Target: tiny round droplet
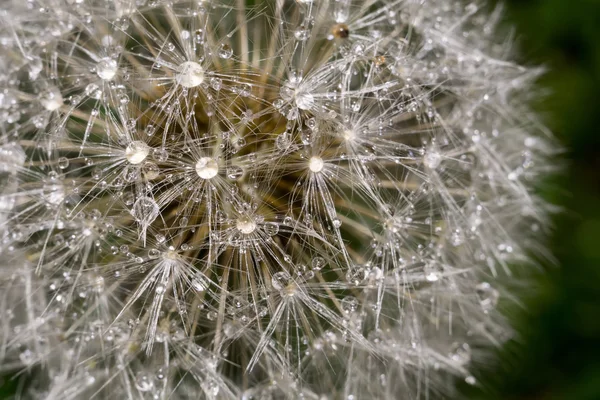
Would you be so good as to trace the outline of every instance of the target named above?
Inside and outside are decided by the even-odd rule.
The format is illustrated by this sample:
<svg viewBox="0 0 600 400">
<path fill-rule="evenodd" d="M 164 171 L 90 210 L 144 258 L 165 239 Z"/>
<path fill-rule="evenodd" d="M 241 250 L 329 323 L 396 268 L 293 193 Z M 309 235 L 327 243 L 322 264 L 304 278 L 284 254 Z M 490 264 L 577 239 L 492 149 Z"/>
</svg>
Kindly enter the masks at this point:
<svg viewBox="0 0 600 400">
<path fill-rule="evenodd" d="M 186 61 L 177 68 L 176 81 L 178 84 L 186 88 L 190 88 L 195 87 L 201 84 L 204 80 L 204 70 L 198 63 L 190 61 Z"/>
<path fill-rule="evenodd" d="M 284 289 L 289 286 L 292 282 L 291 276 L 286 272 L 285 271 L 281 271 L 276 273 L 272 275 L 271 283 L 274 289 L 280 291 Z"/>
<path fill-rule="evenodd" d="M 152 198 L 148 197 L 140 197 L 134 204 L 132 210 L 132 214 L 137 221 L 141 224 L 146 226 L 151 224 L 158 216 L 160 211 L 158 205 Z"/>
<path fill-rule="evenodd" d="M 460 365 L 466 364 L 470 361 L 471 357 L 471 350 L 470 346 L 466 343 L 454 343 L 451 348 L 449 355 L 450 359 Z"/>
<path fill-rule="evenodd" d="M 229 179 L 236 180 L 240 178 L 243 174 L 244 173 L 243 169 L 239 166 L 232 166 L 227 169 L 227 176 Z"/>
<path fill-rule="evenodd" d="M 153 380 L 150 376 L 144 373 L 140 373 L 136 378 L 135 385 L 137 389 L 141 392 L 147 392 L 153 389 L 154 385 Z"/>
<path fill-rule="evenodd" d="M 199 274 L 197 274 L 192 280 L 191 284 L 194 289 L 198 292 L 202 292 L 204 291 L 208 288 L 208 284 L 206 279 L 203 275 Z"/>
<path fill-rule="evenodd" d="M 345 312 L 343 313 L 349 314 L 353 313 L 358 309 L 359 303 L 357 299 L 353 296 L 347 296 L 342 299 L 340 303 L 343 311 Z"/>
<path fill-rule="evenodd" d="M 309 169 L 313 172 L 317 173 L 321 171 L 323 169 L 324 165 L 323 159 L 317 156 L 314 156 L 310 158 L 309 163 Z"/>
<path fill-rule="evenodd" d="M 273 222 L 268 222 L 266 223 L 265 223 L 263 228 L 264 228 L 265 233 L 270 236 L 276 236 L 279 231 L 279 226 L 277 223 Z"/>
<path fill-rule="evenodd" d="M 217 161 L 215 159 L 208 157 L 203 157 L 198 160 L 195 167 L 197 173 L 200 178 L 207 180 L 214 177 L 218 174 L 219 168 Z"/>
<path fill-rule="evenodd" d="M 310 36 L 310 30 L 306 29 L 305 27 L 301 26 L 294 32 L 294 37 L 299 41 L 303 41 L 307 40 Z"/>
<path fill-rule="evenodd" d="M 224 43 L 219 46 L 218 53 L 219 57 L 225 59 L 229 59 L 233 54 L 233 50 L 229 44 L 225 43 Z"/>
<path fill-rule="evenodd" d="M 312 259 L 312 269 L 315 271 L 319 271 L 325 266 L 326 262 L 324 258 L 320 257 L 316 257 Z"/>
<path fill-rule="evenodd" d="M 66 169 L 69 165 L 69 159 L 66 157 L 60 157 L 58 160 L 58 165 L 60 169 Z"/>
<path fill-rule="evenodd" d="M 141 141 L 132 141 L 127 147 L 125 151 L 125 155 L 128 162 L 135 165 L 139 164 L 145 160 L 148 155 L 150 151 L 150 147 L 145 143 Z"/>
<path fill-rule="evenodd" d="M 441 154 L 435 151 L 428 151 L 425 155 L 423 159 L 423 162 L 426 167 L 432 169 L 436 169 L 441 163 L 442 159 Z"/>
<path fill-rule="evenodd" d="M 117 61 L 111 58 L 107 57 L 102 59 L 97 63 L 96 68 L 96 72 L 99 77 L 103 80 L 109 80 L 113 79 L 116 74 L 118 70 L 118 66 Z"/>
<path fill-rule="evenodd" d="M 49 111 L 54 111 L 61 107 L 64 103 L 62 95 L 59 89 L 55 87 L 51 87 L 46 90 L 40 94 L 40 102 L 45 109 Z"/>
<path fill-rule="evenodd" d="M 255 221 L 251 218 L 247 216 L 242 216 L 236 220 L 236 227 L 241 233 L 245 234 L 249 234 L 255 231 L 256 229 L 256 225 Z"/>
</svg>

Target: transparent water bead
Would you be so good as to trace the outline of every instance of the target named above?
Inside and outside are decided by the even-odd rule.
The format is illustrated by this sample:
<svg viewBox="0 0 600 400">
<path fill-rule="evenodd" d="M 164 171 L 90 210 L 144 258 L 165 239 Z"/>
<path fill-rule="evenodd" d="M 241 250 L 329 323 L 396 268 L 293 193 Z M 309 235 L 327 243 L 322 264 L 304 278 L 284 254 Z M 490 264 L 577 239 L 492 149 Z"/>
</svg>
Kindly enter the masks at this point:
<svg viewBox="0 0 600 400">
<path fill-rule="evenodd" d="M 118 70 L 118 65 L 117 61 L 109 57 L 107 57 L 102 59 L 97 63 L 96 68 L 96 72 L 99 77 L 103 80 L 110 80 L 114 78 Z"/>
<path fill-rule="evenodd" d="M 219 167 L 217 162 L 215 159 L 208 157 L 201 157 L 197 162 L 195 168 L 198 176 L 203 179 L 207 180 L 212 178 L 216 176 L 219 171 Z"/>
<path fill-rule="evenodd" d="M 442 157 L 439 152 L 435 151 L 428 151 L 423 158 L 423 162 L 426 167 L 431 169 L 435 169 L 441 164 L 442 158 Z"/>
<path fill-rule="evenodd" d="M 40 94 L 40 102 L 43 107 L 49 111 L 54 111 L 60 108 L 64 103 L 62 95 L 59 89 L 55 87 L 51 87 L 41 93 Z"/>
<path fill-rule="evenodd" d="M 273 275 L 271 281 L 272 286 L 274 289 L 279 291 L 283 290 L 293 283 L 293 281 L 288 273 L 284 271 L 281 271 L 274 274 Z"/>
<path fill-rule="evenodd" d="M 230 59 L 233 54 L 233 50 L 229 44 L 224 43 L 219 46 L 218 53 L 219 57 L 225 59 Z"/>
<path fill-rule="evenodd" d="M 250 234 L 256 230 L 256 222 L 251 218 L 247 216 L 242 216 L 237 219 L 236 223 L 236 227 L 241 233 L 246 234 Z"/>
<path fill-rule="evenodd" d="M 358 300 L 353 296 L 347 296 L 342 299 L 340 303 L 343 311 L 347 314 L 351 314 L 357 311 L 359 304 Z"/>
<path fill-rule="evenodd" d="M 244 171 L 242 167 L 238 166 L 232 166 L 227 169 L 227 176 L 229 179 L 236 180 L 243 176 Z"/>
<path fill-rule="evenodd" d="M 206 290 L 208 288 L 208 284 L 207 279 L 201 274 L 199 273 L 192 279 L 191 284 L 194 290 L 198 292 L 202 292 Z"/>
<path fill-rule="evenodd" d="M 323 159 L 317 156 L 314 156 L 310 158 L 309 163 L 309 168 L 312 172 L 317 173 L 323 170 L 324 164 Z"/>
<path fill-rule="evenodd" d="M 177 68 L 176 81 L 178 84 L 186 88 L 190 88 L 195 87 L 201 84 L 204 80 L 204 70 L 198 63 L 190 61 L 186 61 Z"/>
<path fill-rule="evenodd" d="M 139 164 L 145 160 L 148 155 L 150 151 L 150 147 L 145 143 L 141 141 L 132 141 L 127 147 L 125 151 L 125 155 L 128 162 L 135 165 Z"/>
<path fill-rule="evenodd" d="M 140 373 L 136 378 L 135 385 L 137 389 L 141 392 L 146 392 L 151 391 L 154 387 L 154 382 L 152 378 L 149 374 L 144 373 Z"/>
<path fill-rule="evenodd" d="M 465 365 L 470 361 L 471 357 L 471 350 L 470 346 L 466 343 L 453 343 L 449 355 L 450 359 L 460 365 Z"/>
<path fill-rule="evenodd" d="M 139 223 L 143 226 L 148 226 L 158 217 L 160 209 L 158 205 L 152 198 L 148 197 L 140 197 L 134 204 L 131 212 L 135 219 Z"/>
</svg>

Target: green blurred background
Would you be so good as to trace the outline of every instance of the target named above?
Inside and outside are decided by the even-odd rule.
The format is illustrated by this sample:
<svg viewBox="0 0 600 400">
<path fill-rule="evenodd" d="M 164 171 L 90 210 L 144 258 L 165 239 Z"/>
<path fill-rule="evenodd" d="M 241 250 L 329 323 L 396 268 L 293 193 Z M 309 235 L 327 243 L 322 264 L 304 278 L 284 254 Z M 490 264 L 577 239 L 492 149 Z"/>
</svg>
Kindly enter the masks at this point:
<svg viewBox="0 0 600 400">
<path fill-rule="evenodd" d="M 549 244 L 558 261 L 556 265 L 545 265 L 536 278 L 537 285 L 522 310 L 513 315 L 514 322 L 521 335 L 520 340 L 508 344 L 499 354 L 501 362 L 495 363 L 480 377 L 480 381 L 489 384 L 485 391 L 475 389 L 465 390 L 467 399 L 488 400 L 600 400 L 600 0 L 504 0 L 506 23 L 516 26 L 517 47 L 521 63 L 546 65 L 550 71 L 540 80 L 540 85 L 550 92 L 536 104 L 545 121 L 566 148 L 567 172 L 548 183 L 545 196 L 564 209 L 555 218 L 555 229 Z"/>
<path fill-rule="evenodd" d="M 498 353 L 499 360 L 490 360 L 490 367 L 478 377 L 486 389 L 464 387 L 466 399 L 482 400 L 600 400 L 600 0 L 504 0 L 507 24 L 515 24 L 520 62 L 531 65 L 545 64 L 549 70 L 539 84 L 550 91 L 536 106 L 549 126 L 567 149 L 565 156 L 568 166 L 567 172 L 548 183 L 546 195 L 554 203 L 562 206 L 563 211 L 555 217 L 555 230 L 549 245 L 558 261 L 555 265 L 545 265 L 536 276 L 536 284 L 522 309 L 515 311 L 512 318 L 521 335 L 519 340 L 510 343 Z M 0 383 L 0 399 L 11 392 L 13 382 Z"/>
</svg>

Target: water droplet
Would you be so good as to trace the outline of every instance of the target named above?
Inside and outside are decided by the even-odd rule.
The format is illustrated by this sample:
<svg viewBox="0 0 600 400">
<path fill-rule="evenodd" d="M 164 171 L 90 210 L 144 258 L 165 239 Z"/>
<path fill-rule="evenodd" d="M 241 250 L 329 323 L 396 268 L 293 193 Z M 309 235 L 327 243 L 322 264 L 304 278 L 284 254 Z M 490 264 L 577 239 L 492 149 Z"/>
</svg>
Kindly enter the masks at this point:
<svg viewBox="0 0 600 400">
<path fill-rule="evenodd" d="M 46 110 L 50 111 L 54 111 L 58 109 L 63 105 L 64 101 L 61 93 L 59 89 L 55 87 L 51 87 L 41 93 L 40 94 L 40 103 Z"/>
<path fill-rule="evenodd" d="M 148 257 L 151 259 L 155 259 L 159 257 L 161 253 L 158 249 L 153 248 L 149 250 L 148 251 Z"/>
<path fill-rule="evenodd" d="M 349 268 L 346 274 L 346 280 L 350 283 L 357 285 L 361 284 L 366 278 L 367 276 L 367 269 L 362 266 L 351 266 L 353 267 Z"/>
<path fill-rule="evenodd" d="M 169 155 L 168 151 L 164 148 L 155 148 L 153 151 L 153 157 L 156 161 L 160 162 L 164 162 L 168 159 Z"/>
<path fill-rule="evenodd" d="M 279 226 L 277 223 L 273 222 L 268 222 L 264 224 L 263 228 L 266 234 L 270 236 L 276 236 L 279 231 Z"/>
<path fill-rule="evenodd" d="M 344 313 L 349 314 L 353 313 L 358 309 L 359 303 L 357 299 L 353 296 L 347 296 L 342 299 L 340 303 L 343 311 Z"/>
<path fill-rule="evenodd" d="M 147 392 L 153 389 L 154 388 L 154 384 L 153 380 L 149 375 L 144 373 L 141 373 L 137 375 L 135 383 L 136 388 L 141 392 Z"/>
<path fill-rule="evenodd" d="M 229 44 L 225 43 L 224 43 L 219 46 L 218 53 L 219 58 L 228 59 L 233 55 L 233 50 Z"/>
<path fill-rule="evenodd" d="M 227 176 L 229 179 L 236 180 L 243 176 L 244 171 L 240 166 L 230 166 L 227 170 Z"/>
<path fill-rule="evenodd" d="M 439 152 L 433 151 L 428 151 L 423 158 L 423 162 L 426 167 L 431 169 L 435 169 L 441 164 L 442 158 Z"/>
<path fill-rule="evenodd" d="M 205 291 L 208 287 L 208 283 L 206 278 L 202 274 L 198 273 L 194 277 L 191 282 L 192 288 L 198 292 L 201 292 Z"/>
<path fill-rule="evenodd" d="M 251 218 L 247 216 L 242 216 L 237 219 L 236 223 L 236 227 L 241 233 L 245 234 L 249 234 L 255 231 L 256 227 L 256 222 Z"/>
<path fill-rule="evenodd" d="M 66 169 L 69 165 L 69 159 L 65 157 L 62 157 L 58 158 L 58 165 L 60 169 Z"/>
<path fill-rule="evenodd" d="M 158 284 L 155 289 L 156 294 L 163 294 L 165 292 L 166 288 L 166 286 L 162 284 Z"/>
<path fill-rule="evenodd" d="M 102 96 L 102 91 L 99 87 L 99 86 L 93 83 L 91 83 L 86 86 L 85 91 L 85 95 L 95 99 L 100 99 Z"/>
<path fill-rule="evenodd" d="M 124 93 L 122 93 L 118 95 L 118 99 L 120 104 L 124 105 L 128 104 L 130 100 L 128 95 Z"/>
<path fill-rule="evenodd" d="M 176 81 L 178 84 L 186 88 L 190 88 L 195 87 L 201 84 L 204 80 L 204 70 L 198 63 L 190 61 L 186 61 L 177 68 Z"/>
<path fill-rule="evenodd" d="M 288 149 L 290 147 L 291 143 L 289 136 L 287 133 L 280 133 L 276 138 L 276 146 L 280 151 L 284 151 Z"/>
<path fill-rule="evenodd" d="M 131 212 L 135 219 L 142 225 L 147 226 L 151 224 L 158 216 L 160 211 L 158 205 L 152 198 L 148 197 L 140 197 L 134 204 Z"/>
<path fill-rule="evenodd" d="M 202 157 L 197 161 L 195 168 L 197 173 L 200 178 L 207 180 L 212 178 L 216 176 L 219 171 L 219 167 L 217 162 L 215 159 L 208 157 Z"/>
<path fill-rule="evenodd" d="M 97 63 L 96 68 L 96 72 L 99 77 L 103 80 L 109 80 L 113 79 L 116 74 L 118 70 L 118 66 L 117 61 L 111 58 L 107 57 L 102 59 Z"/>
<path fill-rule="evenodd" d="M 332 223 L 335 228 L 337 228 L 341 227 L 342 223 L 339 219 L 336 218 L 332 220 Z"/>
<path fill-rule="evenodd" d="M 156 127 L 154 125 L 150 124 L 146 126 L 145 131 L 146 135 L 148 136 L 152 136 L 154 135 L 156 131 Z"/>
<path fill-rule="evenodd" d="M 309 168 L 312 172 L 317 173 L 321 171 L 323 169 L 324 165 L 323 159 L 317 156 L 314 156 L 310 158 L 309 163 Z"/>
<path fill-rule="evenodd" d="M 128 162 L 135 165 L 139 164 L 145 160 L 148 155 L 150 151 L 150 147 L 144 142 L 140 141 L 132 141 L 127 147 L 125 151 L 125 155 Z"/>
<path fill-rule="evenodd" d="M 310 30 L 306 29 L 304 26 L 300 26 L 299 28 L 295 30 L 294 35 L 295 39 L 299 41 L 303 41 L 307 40 L 310 36 Z"/>
<path fill-rule="evenodd" d="M 43 196 L 46 201 L 50 204 L 55 205 L 62 203 L 65 197 L 65 193 L 63 185 L 60 183 L 52 183 L 43 185 Z"/>
<path fill-rule="evenodd" d="M 280 291 L 286 288 L 293 283 L 293 281 L 288 273 L 284 271 L 281 271 L 274 274 L 273 275 L 271 281 L 272 286 L 275 290 Z"/>
<path fill-rule="evenodd" d="M 210 84 L 211 86 L 214 90 L 219 91 L 222 87 L 222 79 L 217 77 L 214 77 L 210 79 Z"/>
<path fill-rule="evenodd" d="M 460 365 L 465 365 L 470 361 L 471 357 L 471 351 L 470 346 L 466 343 L 454 343 L 451 348 L 449 355 L 450 359 Z"/>
<path fill-rule="evenodd" d="M 316 257 L 312 259 L 312 263 L 311 263 L 313 271 L 319 271 L 326 265 L 326 261 L 324 258 L 320 257 Z"/>
</svg>

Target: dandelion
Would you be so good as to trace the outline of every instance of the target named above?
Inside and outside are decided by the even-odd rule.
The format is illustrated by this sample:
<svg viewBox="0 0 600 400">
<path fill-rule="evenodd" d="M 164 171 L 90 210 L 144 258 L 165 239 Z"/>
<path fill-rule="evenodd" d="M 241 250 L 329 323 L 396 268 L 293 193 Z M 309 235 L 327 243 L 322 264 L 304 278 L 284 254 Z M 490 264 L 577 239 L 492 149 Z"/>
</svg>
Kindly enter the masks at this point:
<svg viewBox="0 0 600 400">
<path fill-rule="evenodd" d="M 553 169 L 549 160 L 556 152 L 550 135 L 528 107 L 532 84 L 541 71 L 511 63 L 508 41 L 495 32 L 500 12 L 482 4 L 428 0 L 91 0 L 9 0 L 0 12 L 0 223 L 0 372 L 19 381 L 25 398 L 62 399 L 423 399 L 448 396 L 458 379 L 473 384 L 488 347 L 503 343 L 512 333 L 498 306 L 512 297 L 501 279 L 514 273 L 513 265 L 531 265 L 530 251 L 545 252 L 540 244 L 550 207 L 534 195 L 537 183 Z"/>
</svg>

